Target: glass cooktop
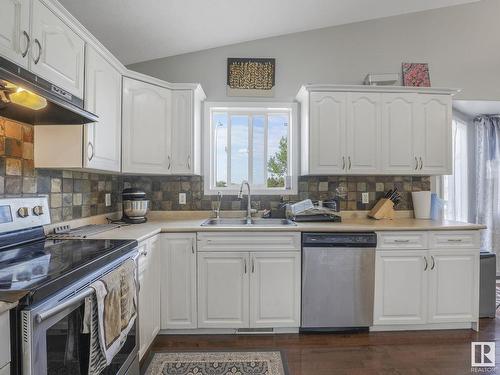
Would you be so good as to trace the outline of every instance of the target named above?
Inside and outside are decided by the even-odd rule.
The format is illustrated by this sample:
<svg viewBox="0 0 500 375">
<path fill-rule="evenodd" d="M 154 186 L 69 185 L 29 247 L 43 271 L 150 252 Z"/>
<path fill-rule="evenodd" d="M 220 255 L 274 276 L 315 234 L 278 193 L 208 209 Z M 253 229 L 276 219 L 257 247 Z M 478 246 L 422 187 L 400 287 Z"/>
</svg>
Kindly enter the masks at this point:
<svg viewBox="0 0 500 375">
<path fill-rule="evenodd" d="M 124 255 L 137 246 L 137 242 L 129 240 L 83 240 L 43 240 L 0 251 L 0 292 L 13 291 L 28 291 L 24 304 L 30 304 L 58 291 L 112 261 Z"/>
</svg>

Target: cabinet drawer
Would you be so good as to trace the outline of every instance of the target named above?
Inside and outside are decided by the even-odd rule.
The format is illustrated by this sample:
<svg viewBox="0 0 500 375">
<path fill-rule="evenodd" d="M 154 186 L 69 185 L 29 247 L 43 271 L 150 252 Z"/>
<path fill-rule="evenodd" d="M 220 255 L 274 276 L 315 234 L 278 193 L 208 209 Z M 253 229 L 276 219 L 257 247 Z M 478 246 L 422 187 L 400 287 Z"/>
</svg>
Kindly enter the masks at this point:
<svg viewBox="0 0 500 375">
<path fill-rule="evenodd" d="M 10 312 L 5 310 L 0 316 L 0 369 L 1 367 L 0 374 L 9 374 L 3 367 L 7 365 L 11 358 L 10 347 L 10 323 L 9 316 Z"/>
<path fill-rule="evenodd" d="M 301 238 L 300 233 L 280 233 L 258 232 L 247 233 L 231 232 L 225 233 L 198 233 L 198 251 L 228 251 L 235 252 L 244 251 L 248 252 L 257 251 L 300 251 L 301 245 Z"/>
<path fill-rule="evenodd" d="M 423 232 L 381 232 L 377 233 L 377 249 L 428 249 L 428 237 L 427 232 L 421 231 Z"/>
<path fill-rule="evenodd" d="M 448 248 L 452 249 L 461 248 L 480 248 L 480 234 L 478 230 L 470 231 L 453 231 L 431 232 L 430 235 L 430 239 L 429 243 L 431 248 Z"/>
</svg>

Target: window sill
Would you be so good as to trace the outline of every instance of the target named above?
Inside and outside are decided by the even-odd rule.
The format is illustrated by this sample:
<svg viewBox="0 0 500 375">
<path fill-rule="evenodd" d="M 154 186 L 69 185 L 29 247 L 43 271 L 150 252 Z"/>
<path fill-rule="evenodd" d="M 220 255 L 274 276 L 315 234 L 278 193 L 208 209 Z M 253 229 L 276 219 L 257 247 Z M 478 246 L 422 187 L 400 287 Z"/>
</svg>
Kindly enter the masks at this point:
<svg viewBox="0 0 500 375">
<path fill-rule="evenodd" d="M 298 189 L 292 189 L 294 188 L 290 189 L 251 189 L 251 196 L 262 196 L 269 195 L 273 196 L 280 195 L 284 196 L 287 195 L 298 195 Z M 239 189 L 215 188 L 209 189 L 204 189 L 204 195 L 210 196 L 213 195 L 217 195 L 219 192 L 224 195 L 229 196 L 233 196 L 231 195 L 237 196 L 239 193 Z M 243 191 L 244 195 L 246 195 L 246 187 Z"/>
</svg>

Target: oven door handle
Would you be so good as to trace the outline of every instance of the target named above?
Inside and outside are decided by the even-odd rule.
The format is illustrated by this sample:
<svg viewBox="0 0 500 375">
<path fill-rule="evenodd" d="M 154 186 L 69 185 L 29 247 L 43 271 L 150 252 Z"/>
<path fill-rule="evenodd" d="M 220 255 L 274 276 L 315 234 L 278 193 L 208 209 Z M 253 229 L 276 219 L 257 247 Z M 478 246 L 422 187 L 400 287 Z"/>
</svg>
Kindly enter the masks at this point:
<svg viewBox="0 0 500 375">
<path fill-rule="evenodd" d="M 90 287 L 76 295 L 70 298 L 58 305 L 52 308 L 46 310 L 36 315 L 36 319 L 39 324 L 45 320 L 53 316 L 71 306 L 79 302 L 88 297 L 94 293 L 94 288 Z"/>
</svg>

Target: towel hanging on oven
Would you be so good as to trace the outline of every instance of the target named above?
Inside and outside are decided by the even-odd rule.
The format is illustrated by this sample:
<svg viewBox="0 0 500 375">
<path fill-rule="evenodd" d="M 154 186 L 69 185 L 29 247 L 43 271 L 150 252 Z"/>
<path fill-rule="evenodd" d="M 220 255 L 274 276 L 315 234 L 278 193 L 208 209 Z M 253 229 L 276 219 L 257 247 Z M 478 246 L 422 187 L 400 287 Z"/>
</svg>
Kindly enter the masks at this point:
<svg viewBox="0 0 500 375">
<path fill-rule="evenodd" d="M 84 330 L 90 333 L 89 375 L 99 375 L 104 368 L 110 364 L 113 358 L 120 350 L 124 344 L 128 334 L 135 322 L 137 316 L 136 272 L 135 261 L 127 260 L 123 265 L 91 284 L 95 292 L 86 301 L 85 305 Z"/>
</svg>

